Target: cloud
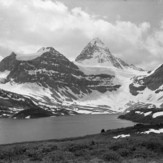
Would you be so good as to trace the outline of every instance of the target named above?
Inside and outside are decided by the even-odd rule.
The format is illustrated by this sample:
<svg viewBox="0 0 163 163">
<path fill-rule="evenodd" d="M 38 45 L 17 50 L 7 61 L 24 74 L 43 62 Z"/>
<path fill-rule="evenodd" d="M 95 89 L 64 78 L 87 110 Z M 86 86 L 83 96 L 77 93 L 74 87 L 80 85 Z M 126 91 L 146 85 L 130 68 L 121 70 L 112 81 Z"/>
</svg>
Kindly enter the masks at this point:
<svg viewBox="0 0 163 163">
<path fill-rule="evenodd" d="M 80 52 L 85 45 L 94 37 L 100 37 L 108 46 L 112 52 L 114 54 L 122 58 L 128 62 L 145 67 L 150 68 L 158 64 L 163 59 L 161 55 L 163 51 L 162 47 L 163 33 L 163 23 L 161 23 L 160 28 L 150 33 L 150 23 L 144 22 L 138 24 L 128 21 L 121 21 L 118 19 L 113 23 L 109 22 L 101 17 L 89 14 L 79 7 L 77 7 L 70 9 L 64 4 L 58 1 L 44 0 L 0 0 L 0 53 L 2 57 L 8 55 L 9 51 L 15 51 L 24 55 L 34 52 L 43 46 L 52 46 L 61 52 L 70 59 L 74 59 Z M 150 67 L 148 63 L 153 61 L 155 58 L 155 62 Z"/>
</svg>

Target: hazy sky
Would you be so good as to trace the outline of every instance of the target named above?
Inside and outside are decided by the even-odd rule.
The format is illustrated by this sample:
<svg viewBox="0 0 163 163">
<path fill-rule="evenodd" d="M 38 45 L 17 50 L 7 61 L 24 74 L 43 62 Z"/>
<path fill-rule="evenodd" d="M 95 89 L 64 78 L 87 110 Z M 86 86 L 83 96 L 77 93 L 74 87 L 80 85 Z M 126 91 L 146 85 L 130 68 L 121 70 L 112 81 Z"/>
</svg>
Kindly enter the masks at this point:
<svg viewBox="0 0 163 163">
<path fill-rule="evenodd" d="M 31 53 L 35 53 L 39 48 L 46 46 L 52 46 L 71 60 L 75 59 L 77 55 L 79 55 L 81 51 L 88 42 L 95 37 L 99 37 L 109 48 L 112 54 L 123 59 L 128 62 L 142 67 L 147 69 L 151 69 L 163 63 L 163 0 L 57 0 L 59 1 L 51 0 L 0 0 L 0 58 L 8 55 L 13 51 L 26 56 Z"/>
</svg>

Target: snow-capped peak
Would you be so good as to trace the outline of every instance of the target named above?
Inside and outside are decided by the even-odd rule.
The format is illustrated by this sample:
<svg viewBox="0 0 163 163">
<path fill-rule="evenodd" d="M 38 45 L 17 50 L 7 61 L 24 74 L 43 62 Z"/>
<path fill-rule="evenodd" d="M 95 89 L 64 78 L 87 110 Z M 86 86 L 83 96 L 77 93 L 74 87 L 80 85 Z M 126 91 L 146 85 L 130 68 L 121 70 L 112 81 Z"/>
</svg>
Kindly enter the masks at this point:
<svg viewBox="0 0 163 163">
<path fill-rule="evenodd" d="M 98 37 L 93 39 L 92 38 L 92 42 L 91 40 L 89 44 L 93 46 L 96 46 L 102 48 L 107 48 L 104 43 L 105 42 L 102 42 Z"/>
<path fill-rule="evenodd" d="M 87 45 L 82 51 L 78 57 L 77 57 L 75 61 L 79 63 L 86 64 L 86 65 L 99 66 L 105 66 L 114 67 L 122 69 L 122 67 L 121 65 L 116 58 L 111 53 L 109 49 L 99 38 L 95 38 L 87 44 Z"/>
<path fill-rule="evenodd" d="M 55 57 L 61 57 L 63 60 L 63 58 L 66 59 L 66 57 L 58 51 L 53 48 L 54 47 L 45 47 L 41 48 L 41 49 L 37 51 L 37 56 L 42 56 L 43 58 L 46 57 L 50 57 L 48 58 Z"/>
<path fill-rule="evenodd" d="M 103 67 L 112 67 L 120 69 L 130 69 L 138 71 L 142 71 L 142 69 L 138 68 L 133 65 L 131 65 L 127 63 L 121 59 L 116 57 L 113 55 L 112 54 L 107 46 L 98 38 L 95 38 L 87 44 L 80 54 L 80 55 L 74 60 L 80 64 L 87 65 L 94 67 L 98 66 Z"/>
<path fill-rule="evenodd" d="M 43 47 L 41 48 L 36 52 L 39 53 L 52 52 L 56 51 L 53 47 Z"/>
</svg>

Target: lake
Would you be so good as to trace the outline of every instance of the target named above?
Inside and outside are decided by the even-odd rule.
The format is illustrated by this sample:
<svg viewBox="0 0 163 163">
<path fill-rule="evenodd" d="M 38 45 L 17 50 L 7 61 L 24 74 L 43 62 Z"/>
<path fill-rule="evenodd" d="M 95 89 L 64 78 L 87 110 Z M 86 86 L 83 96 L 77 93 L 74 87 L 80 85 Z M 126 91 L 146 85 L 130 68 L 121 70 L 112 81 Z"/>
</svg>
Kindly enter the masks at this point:
<svg viewBox="0 0 163 163">
<path fill-rule="evenodd" d="M 28 141 L 42 140 L 51 139 L 56 139 L 72 137 L 82 136 L 91 134 L 100 133 L 101 129 L 114 129 L 122 127 L 133 126 L 134 124 L 135 123 L 129 121 L 117 119 L 118 115 L 76 115 L 74 116 L 68 116 L 54 117 L 35 119 L 15 120 L 17 119 L 0 119 L 0 144 L 4 144 L 17 142 Z"/>
</svg>

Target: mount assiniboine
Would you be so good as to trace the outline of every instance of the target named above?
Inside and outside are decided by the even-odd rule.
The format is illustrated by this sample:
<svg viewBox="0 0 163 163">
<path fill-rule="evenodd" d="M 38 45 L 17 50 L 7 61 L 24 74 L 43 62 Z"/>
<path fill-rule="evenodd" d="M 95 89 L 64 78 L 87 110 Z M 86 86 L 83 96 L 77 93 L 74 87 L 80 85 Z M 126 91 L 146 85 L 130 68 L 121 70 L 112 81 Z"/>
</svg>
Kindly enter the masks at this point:
<svg viewBox="0 0 163 163">
<path fill-rule="evenodd" d="M 138 107 L 161 107 L 163 103 L 163 97 L 162 93 L 163 89 L 163 79 L 160 74 L 163 70 L 163 66 L 161 66 L 157 69 L 149 73 L 131 64 L 129 64 L 119 58 L 115 57 L 100 39 L 96 38 L 91 41 L 82 51 L 80 55 L 76 58 L 74 62 L 69 61 L 66 57 L 52 47 L 41 48 L 35 55 L 38 57 L 30 60 L 20 60 L 14 52 L 0 62 L 0 116 L 4 117 L 27 118 L 41 116 L 71 115 L 76 114 L 106 114 L 116 112 L 121 112 L 129 109 L 133 109 Z"/>
</svg>

